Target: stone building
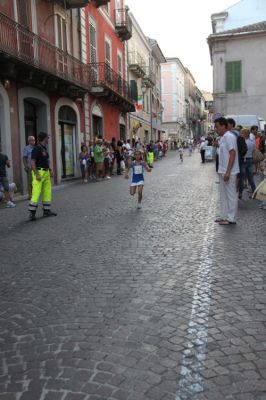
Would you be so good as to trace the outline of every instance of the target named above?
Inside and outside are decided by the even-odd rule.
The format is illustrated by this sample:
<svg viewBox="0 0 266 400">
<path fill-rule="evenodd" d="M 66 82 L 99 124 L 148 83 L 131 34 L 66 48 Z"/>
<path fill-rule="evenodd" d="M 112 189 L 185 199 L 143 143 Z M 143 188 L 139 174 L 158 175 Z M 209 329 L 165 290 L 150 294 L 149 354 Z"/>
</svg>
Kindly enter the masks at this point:
<svg viewBox="0 0 266 400">
<path fill-rule="evenodd" d="M 211 15 L 212 21 L 213 32 L 208 38 L 208 42 L 210 50 L 211 62 L 213 66 L 213 85 L 214 105 L 215 113 L 228 114 L 251 114 L 266 118 L 266 84 L 264 70 L 264 66 L 266 62 L 266 2 L 262 0 L 242 0 L 225 11 Z"/>
</svg>

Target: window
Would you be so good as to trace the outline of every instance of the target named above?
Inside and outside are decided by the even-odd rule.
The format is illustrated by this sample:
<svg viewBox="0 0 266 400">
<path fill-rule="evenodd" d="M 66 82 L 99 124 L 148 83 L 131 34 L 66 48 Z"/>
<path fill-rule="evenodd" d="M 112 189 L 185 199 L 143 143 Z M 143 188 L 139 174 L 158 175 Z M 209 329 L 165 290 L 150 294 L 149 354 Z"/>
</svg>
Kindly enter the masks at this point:
<svg viewBox="0 0 266 400">
<path fill-rule="evenodd" d="M 29 16 L 31 15 L 30 4 L 28 1 L 28 0 L 25 1 L 17 0 L 17 8 L 18 22 L 22 25 L 28 28 L 30 28 L 30 23 Z"/>
<path fill-rule="evenodd" d="M 94 20 L 90 18 L 89 22 L 89 26 L 90 44 L 90 62 L 92 63 L 96 63 L 97 61 L 97 47 L 96 30 L 96 26 Z"/>
<path fill-rule="evenodd" d="M 97 81 L 98 80 L 98 76 L 97 59 L 97 43 L 96 26 L 95 22 L 91 17 L 89 20 L 89 45 L 90 63 L 92 63 L 93 64 L 91 68 L 91 78 L 93 82 Z"/>
<path fill-rule="evenodd" d="M 56 20 L 57 38 L 57 45 L 61 50 L 66 51 L 67 51 L 67 31 L 66 22 L 58 13 L 56 16 Z"/>
<path fill-rule="evenodd" d="M 241 61 L 235 61 L 233 62 L 226 62 L 226 92 L 241 92 L 242 80 L 242 65 Z"/>
<path fill-rule="evenodd" d="M 112 82 L 112 78 L 111 61 L 111 43 L 109 39 L 105 38 L 105 79 L 109 82 L 111 83 Z"/>
<path fill-rule="evenodd" d="M 122 58 L 121 54 L 117 54 L 117 71 L 120 76 L 121 78 L 123 74 L 122 65 Z"/>
<path fill-rule="evenodd" d="M 105 38 L 105 61 L 108 66 L 111 67 L 111 43 L 109 39 Z"/>
<path fill-rule="evenodd" d="M 110 4 L 108 3 L 107 5 L 103 5 L 102 7 L 105 12 L 109 15 L 110 15 Z"/>
<path fill-rule="evenodd" d="M 138 100 L 138 89 L 137 82 L 135 80 L 131 80 L 130 83 L 130 92 L 132 100 L 136 102 L 137 104 Z"/>
</svg>

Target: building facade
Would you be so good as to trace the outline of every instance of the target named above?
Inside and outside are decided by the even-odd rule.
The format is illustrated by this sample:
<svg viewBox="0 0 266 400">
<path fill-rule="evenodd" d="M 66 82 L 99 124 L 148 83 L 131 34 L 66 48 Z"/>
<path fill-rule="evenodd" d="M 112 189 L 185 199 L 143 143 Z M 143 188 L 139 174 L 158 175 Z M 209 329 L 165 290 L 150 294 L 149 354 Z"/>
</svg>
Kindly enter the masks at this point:
<svg viewBox="0 0 266 400">
<path fill-rule="evenodd" d="M 131 99 L 130 87 L 127 80 L 126 41 L 130 39 L 132 35 L 132 23 L 128 9 L 125 5 L 123 0 L 111 0 L 101 7 L 97 9 L 94 4 L 89 4 L 84 10 L 85 25 L 84 40 L 87 44 L 86 48 L 87 52 L 85 56 L 86 60 L 90 67 L 91 73 L 91 87 L 88 102 L 90 135 L 91 139 L 100 136 L 109 141 L 113 138 L 126 140 L 127 134 L 127 113 L 136 109 Z"/>
<path fill-rule="evenodd" d="M 151 101 L 152 116 L 151 123 L 152 124 L 151 139 L 154 141 L 160 140 L 162 137 L 163 129 L 162 120 L 163 106 L 162 101 L 161 78 L 161 64 L 166 62 L 164 55 L 159 46 L 158 42 L 154 39 L 148 38 L 151 48 L 151 60 L 149 68 L 147 72 L 148 77 L 150 77 L 150 81 L 154 80 L 155 84 L 152 86 Z"/>
<path fill-rule="evenodd" d="M 173 140 L 184 140 L 186 137 L 186 123 L 187 125 L 186 116 L 185 89 L 186 81 L 186 69 L 178 58 L 167 58 L 165 63 L 161 64 L 161 73 L 163 112 L 163 127 L 166 132 L 168 137 Z"/>
<path fill-rule="evenodd" d="M 209 133 L 207 132 L 213 131 L 214 127 L 214 107 L 213 94 L 209 92 L 205 91 L 202 91 L 202 93 L 204 101 L 204 136 L 205 136 Z"/>
<path fill-rule="evenodd" d="M 147 74 L 151 59 L 151 48 L 147 39 L 133 15 L 131 12 L 130 16 L 132 20 L 132 37 L 128 42 L 127 50 L 128 68 L 128 73 L 131 90 L 135 103 L 135 112 L 129 114 L 129 138 L 133 139 L 139 138 L 142 143 L 147 142 L 151 139 L 151 133 L 152 111 L 151 106 L 152 88 L 156 81 L 148 79 Z"/>
<path fill-rule="evenodd" d="M 186 68 L 185 94 L 186 108 L 187 133 L 187 139 L 191 139 L 196 137 L 197 127 L 196 103 L 196 83 L 195 79 L 192 74 L 188 68 Z"/>
<path fill-rule="evenodd" d="M 3 150 L 13 162 L 9 177 L 16 182 L 21 192 L 25 191 L 26 181 L 22 159 L 22 151 L 30 135 L 36 137 L 41 130 L 50 133 L 50 142 L 49 151 L 56 184 L 80 175 L 78 155 L 81 144 L 86 142 L 96 134 L 105 134 L 109 139 L 113 136 L 119 137 L 126 128 L 126 113 L 134 108 L 127 83 L 124 79 L 126 72 L 124 41 L 130 37 L 130 21 L 122 2 L 103 0 L 59 0 L 55 1 L 47 0 L 2 0 L 0 4 L 0 136 Z M 104 29 L 89 32 L 90 20 L 94 15 L 96 22 L 105 21 Z M 112 59 L 108 58 L 108 48 L 105 43 L 111 38 L 115 43 Z M 107 6 L 110 12 L 110 20 L 105 10 L 100 10 L 98 6 Z M 92 116 L 98 112 L 99 120 L 95 121 Z M 102 117 L 102 124 L 98 123 Z M 95 59 L 91 56 L 96 53 Z"/>
<path fill-rule="evenodd" d="M 264 70 L 263 66 L 266 61 L 266 3 L 262 0 L 243 0 L 223 12 L 212 15 L 212 19 L 213 33 L 209 36 L 208 40 L 213 68 L 213 85 L 214 105 L 215 113 L 220 113 L 225 115 L 232 114 L 252 114 L 266 119 L 266 83 L 264 77 Z"/>
</svg>

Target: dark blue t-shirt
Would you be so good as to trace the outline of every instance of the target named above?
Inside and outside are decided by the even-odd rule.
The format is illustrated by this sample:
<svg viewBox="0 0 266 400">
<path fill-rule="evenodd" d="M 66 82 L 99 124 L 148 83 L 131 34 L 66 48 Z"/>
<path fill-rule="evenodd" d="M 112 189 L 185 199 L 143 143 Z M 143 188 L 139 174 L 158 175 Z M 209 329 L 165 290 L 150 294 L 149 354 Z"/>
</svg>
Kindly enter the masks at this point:
<svg viewBox="0 0 266 400">
<path fill-rule="evenodd" d="M 6 169 L 6 163 L 8 160 L 8 159 L 7 155 L 6 155 L 2 153 L 0 153 L 0 177 L 5 177 L 7 176 Z"/>
</svg>

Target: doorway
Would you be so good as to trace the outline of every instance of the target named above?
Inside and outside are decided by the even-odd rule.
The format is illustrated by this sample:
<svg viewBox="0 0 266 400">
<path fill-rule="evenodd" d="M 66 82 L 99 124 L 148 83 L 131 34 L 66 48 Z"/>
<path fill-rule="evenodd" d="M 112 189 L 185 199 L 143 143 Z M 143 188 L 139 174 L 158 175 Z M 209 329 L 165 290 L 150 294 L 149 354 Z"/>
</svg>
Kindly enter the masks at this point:
<svg viewBox="0 0 266 400">
<path fill-rule="evenodd" d="M 61 175 L 62 179 L 67 178 L 74 177 L 75 175 L 76 146 L 76 131 L 77 119 L 75 111 L 71 107 L 67 106 L 62 106 L 59 110 L 59 140 L 61 152 Z"/>
<path fill-rule="evenodd" d="M 124 124 L 120 124 L 119 127 L 120 135 L 119 133 L 120 139 L 120 140 L 124 142 L 125 144 L 126 140 L 126 128 Z"/>
<path fill-rule="evenodd" d="M 93 134 L 94 138 L 99 137 L 103 137 L 103 121 L 102 117 L 98 116 L 93 114 L 92 117 L 92 122 Z"/>
</svg>

